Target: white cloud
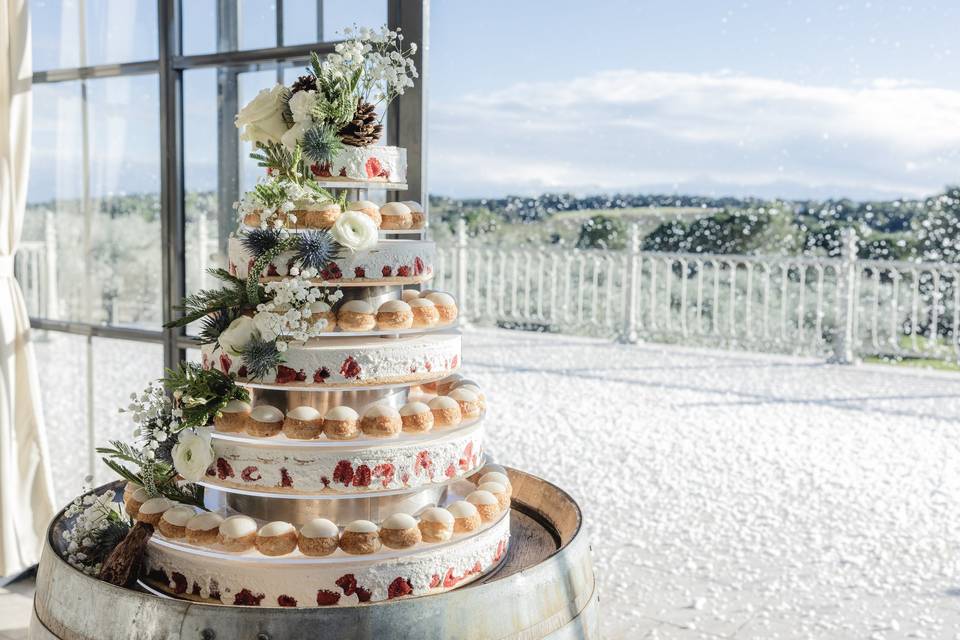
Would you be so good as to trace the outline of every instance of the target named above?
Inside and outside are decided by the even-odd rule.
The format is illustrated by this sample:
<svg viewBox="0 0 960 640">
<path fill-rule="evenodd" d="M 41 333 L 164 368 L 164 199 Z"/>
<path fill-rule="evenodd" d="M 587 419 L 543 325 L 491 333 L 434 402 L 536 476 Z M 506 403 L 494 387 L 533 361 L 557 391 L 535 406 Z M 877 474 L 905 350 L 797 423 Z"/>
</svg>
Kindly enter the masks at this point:
<svg viewBox="0 0 960 640">
<path fill-rule="evenodd" d="M 479 195 L 557 190 L 686 190 L 711 193 L 780 193 L 785 196 L 821 194 L 860 196 L 925 194 L 960 179 L 960 92 L 925 86 L 908 80 L 881 78 L 849 87 L 815 86 L 730 73 L 696 74 L 625 70 L 602 72 L 562 82 L 521 83 L 491 93 L 466 95 L 454 103 L 433 103 L 431 110 L 431 190 L 440 193 Z"/>
</svg>

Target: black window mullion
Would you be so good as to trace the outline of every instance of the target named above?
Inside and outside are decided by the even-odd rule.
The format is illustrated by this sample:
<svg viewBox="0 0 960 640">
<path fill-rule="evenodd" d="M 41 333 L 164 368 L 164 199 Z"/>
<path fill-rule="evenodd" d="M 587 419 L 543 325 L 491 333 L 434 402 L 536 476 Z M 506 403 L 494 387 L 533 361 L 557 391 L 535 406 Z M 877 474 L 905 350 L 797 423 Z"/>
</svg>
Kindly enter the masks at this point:
<svg viewBox="0 0 960 640">
<path fill-rule="evenodd" d="M 162 316 L 165 323 L 174 318 L 174 305 L 179 304 L 185 294 L 184 207 L 183 164 L 183 124 L 182 71 L 174 67 L 174 58 L 180 54 L 179 2 L 170 0 L 158 0 L 158 35 L 160 102 L 159 107 L 160 129 L 161 177 L 160 181 L 162 260 Z M 177 343 L 184 332 L 182 328 L 164 330 L 164 367 L 175 369 L 186 355 Z"/>
</svg>

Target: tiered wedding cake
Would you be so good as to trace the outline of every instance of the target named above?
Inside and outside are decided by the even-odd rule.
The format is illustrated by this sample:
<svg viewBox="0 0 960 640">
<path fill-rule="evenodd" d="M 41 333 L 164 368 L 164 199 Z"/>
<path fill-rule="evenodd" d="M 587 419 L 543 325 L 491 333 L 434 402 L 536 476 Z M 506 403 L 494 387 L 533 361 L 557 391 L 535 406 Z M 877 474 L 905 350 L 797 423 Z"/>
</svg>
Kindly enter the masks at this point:
<svg viewBox="0 0 960 640">
<path fill-rule="evenodd" d="M 237 205 L 239 228 L 228 244 L 228 268 L 211 271 L 224 287 L 188 296 L 178 326 L 200 321 L 201 365 L 186 364 L 155 387 L 133 397 L 129 409 L 138 425 L 139 443 L 102 449 L 109 465 L 130 481 L 124 495 L 125 511 L 149 533 L 140 574 L 144 586 L 173 596 L 234 605 L 306 607 L 354 604 L 435 593 L 461 586 L 492 570 L 504 559 L 509 536 L 511 485 L 502 469 L 484 465 L 484 393 L 457 373 L 461 364 L 457 305 L 450 294 L 422 289 L 434 273 L 434 244 L 424 239 L 428 221 L 419 203 L 348 200 L 343 184 L 358 194 L 367 183 L 379 188 L 405 188 L 405 154 L 402 149 L 372 146 L 382 132 L 373 104 L 382 107 L 412 82 L 416 72 L 398 32 L 362 30 L 292 84 L 263 91 L 237 115 L 237 123 L 267 174 Z M 123 532 L 122 518 L 112 511 L 93 532 L 91 550 L 104 538 Z M 81 553 L 89 569 L 94 553 Z"/>
</svg>

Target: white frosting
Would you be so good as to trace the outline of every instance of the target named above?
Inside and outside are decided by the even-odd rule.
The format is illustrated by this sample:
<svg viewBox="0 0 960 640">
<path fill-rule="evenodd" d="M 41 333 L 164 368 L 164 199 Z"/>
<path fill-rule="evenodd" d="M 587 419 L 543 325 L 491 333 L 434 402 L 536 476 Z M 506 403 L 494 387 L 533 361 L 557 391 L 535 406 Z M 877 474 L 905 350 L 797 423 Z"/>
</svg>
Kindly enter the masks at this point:
<svg viewBox="0 0 960 640">
<path fill-rule="evenodd" d="M 379 531 L 378 526 L 373 522 L 366 520 L 356 520 L 345 526 L 345 531 L 356 533 L 375 533 Z"/>
<path fill-rule="evenodd" d="M 234 399 L 227 402 L 221 410 L 224 413 L 250 413 L 251 409 L 251 405 L 248 403 L 241 400 Z"/>
<path fill-rule="evenodd" d="M 404 289 L 401 295 L 403 301 L 409 303 L 411 300 L 418 299 L 420 295 L 420 291 L 413 289 Z"/>
<path fill-rule="evenodd" d="M 429 507 L 420 514 L 421 521 L 434 522 L 440 522 L 446 524 L 453 524 L 455 518 L 453 514 L 446 509 L 435 507 Z"/>
<path fill-rule="evenodd" d="M 425 403 L 417 401 L 407 403 L 400 408 L 399 412 L 401 416 L 409 416 L 430 413 L 430 407 Z"/>
<path fill-rule="evenodd" d="M 390 300 L 380 305 L 378 312 L 388 313 L 405 312 L 410 312 L 411 310 L 410 305 L 401 300 Z"/>
<path fill-rule="evenodd" d="M 195 509 L 187 505 L 178 505 L 164 511 L 161 519 L 175 526 L 185 526 L 196 514 Z"/>
<path fill-rule="evenodd" d="M 385 403 L 376 403 L 366 408 L 364 412 L 364 417 L 386 417 L 399 419 L 401 415 L 397 409 L 392 406 Z"/>
<path fill-rule="evenodd" d="M 466 501 L 475 505 L 489 505 L 498 504 L 498 500 L 494 494 L 485 490 L 477 490 L 466 496 Z"/>
<path fill-rule="evenodd" d="M 337 178 L 372 182 L 375 189 L 378 182 L 405 183 L 407 166 L 406 149 L 400 147 L 371 145 L 363 147 L 344 146 L 324 173 L 318 165 L 312 165 L 322 174 L 316 176 L 317 181 L 336 180 Z"/>
<path fill-rule="evenodd" d="M 402 216 L 411 214 L 411 210 L 407 205 L 400 202 L 388 202 L 380 208 L 381 215 L 386 216 Z"/>
<path fill-rule="evenodd" d="M 295 420 L 306 421 L 312 421 L 320 419 L 322 417 L 319 411 L 315 408 L 311 406 L 299 406 L 287 412 L 287 417 Z"/>
<path fill-rule="evenodd" d="M 390 282 L 405 283 L 419 282 L 428 277 L 433 268 L 436 258 L 436 248 L 433 242 L 416 240 L 394 240 L 380 239 L 373 249 L 353 253 L 344 252 L 332 261 L 339 270 L 339 276 L 328 273 L 330 281 L 359 282 L 391 278 Z M 228 239 L 228 270 L 241 279 L 246 279 L 254 257 L 236 236 Z M 292 251 L 284 251 L 267 265 L 261 275 L 289 276 L 289 267 L 296 257 Z M 327 278 L 322 273 L 318 279 Z M 358 268 L 362 272 L 362 276 L 357 273 Z M 400 273 L 401 267 L 406 275 Z"/>
<path fill-rule="evenodd" d="M 459 366 L 461 335 L 451 332 L 439 332 L 428 334 L 403 336 L 390 340 L 372 341 L 368 338 L 330 338 L 309 342 L 305 345 L 290 344 L 284 356 L 282 384 L 320 388 L 335 385 L 352 385 L 412 382 L 456 370 Z M 219 347 L 214 349 L 202 349 L 206 367 L 220 367 L 226 361 Z M 276 382 L 280 369 L 275 369 L 255 382 L 271 384 Z M 233 373 L 239 371 L 240 358 L 226 360 L 227 371 Z M 305 380 L 296 381 L 289 375 L 291 371 L 303 373 Z"/>
<path fill-rule="evenodd" d="M 470 383 L 466 384 L 459 383 L 454 387 L 454 391 L 462 389 L 468 390 L 472 392 L 476 395 L 478 399 L 482 397 L 482 392 L 478 386 L 474 384 Z"/>
<path fill-rule="evenodd" d="M 331 538 L 336 539 L 339 534 L 339 528 L 331 521 L 324 518 L 316 518 L 306 523 L 300 530 L 300 534 L 307 538 Z"/>
<path fill-rule="evenodd" d="M 224 519 L 222 515 L 214 512 L 204 512 L 196 515 L 188 521 L 186 525 L 187 529 L 197 531 L 208 531 L 219 527 Z"/>
<path fill-rule="evenodd" d="M 420 203 L 415 201 L 401 201 L 402 204 L 406 205 L 411 212 L 419 213 L 423 213 L 423 209 Z"/>
<path fill-rule="evenodd" d="M 462 587 L 493 569 L 507 552 L 509 536 L 509 517 L 504 517 L 478 531 L 458 536 L 444 546 L 427 544 L 401 556 L 381 558 L 383 554 L 362 563 L 354 556 L 336 554 L 310 562 L 296 563 L 278 562 L 267 565 L 263 562 L 250 562 L 242 555 L 226 558 L 221 555 L 208 556 L 187 545 L 148 543 L 144 563 L 147 571 L 161 569 L 169 575 L 176 572 L 185 576 L 188 585 L 198 584 L 202 596 L 216 590 L 225 604 L 233 604 L 236 594 L 245 588 L 264 595 L 262 606 L 276 606 L 281 595 L 295 598 L 298 607 L 315 607 L 318 589 L 340 595 L 337 606 L 354 606 L 358 604 L 357 594 L 347 596 L 337 583 L 346 573 L 353 574 L 356 584 L 370 592 L 370 603 L 388 600 L 390 585 L 400 576 L 409 581 L 415 597 Z M 457 583 L 446 588 L 441 582 L 449 574 Z M 433 576 L 439 576 L 441 584 L 436 584 Z"/>
<path fill-rule="evenodd" d="M 485 474 L 489 473 L 494 472 L 500 473 L 507 477 L 506 470 L 503 466 L 491 463 L 485 465 L 481 470 L 481 474 Z"/>
<path fill-rule="evenodd" d="M 258 405 L 251 412 L 250 417 L 257 422 L 270 423 L 282 422 L 284 418 L 282 411 L 275 407 L 268 405 Z"/>
<path fill-rule="evenodd" d="M 456 518 L 477 516 L 478 512 L 475 505 L 466 501 L 456 501 L 447 506 L 446 509 Z"/>
<path fill-rule="evenodd" d="M 174 506 L 176 504 L 165 497 L 159 497 L 151 498 L 143 502 L 139 510 L 139 513 L 147 515 L 162 513 Z"/>
<path fill-rule="evenodd" d="M 140 503 L 144 503 L 150 499 L 150 494 L 145 488 L 141 487 L 133 491 L 130 499 Z"/>
<path fill-rule="evenodd" d="M 355 421 L 359 419 L 359 414 L 352 408 L 345 405 L 332 407 L 326 414 L 325 417 L 326 420 L 339 421 Z"/>
<path fill-rule="evenodd" d="M 205 477 L 207 483 L 276 493 L 310 495 L 341 494 L 362 494 L 366 492 L 415 488 L 472 475 L 476 470 L 483 453 L 483 423 L 479 421 L 464 429 L 442 430 L 427 438 L 400 436 L 372 444 L 354 444 L 337 441 L 335 446 L 317 446 L 305 447 L 300 444 L 273 443 L 268 447 L 253 439 L 213 438 L 212 443 L 217 461 L 217 475 Z M 250 467 L 255 467 L 255 472 L 243 473 Z"/>
<path fill-rule="evenodd" d="M 296 531 L 293 525 L 287 522 L 281 521 L 273 521 L 260 528 L 257 535 L 261 537 L 274 537 L 283 535 Z"/>
<path fill-rule="evenodd" d="M 347 311 L 360 314 L 373 315 L 374 311 L 373 307 L 366 300 L 358 299 L 352 300 L 345 303 L 341 306 L 340 311 Z"/>
<path fill-rule="evenodd" d="M 408 514 L 404 513 L 394 513 L 381 522 L 381 528 L 393 530 L 404 530 L 411 529 L 417 526 L 417 522 L 415 518 Z"/>
<path fill-rule="evenodd" d="M 495 496 L 498 494 L 506 494 L 507 492 L 506 486 L 503 483 L 491 481 L 483 482 L 477 487 L 477 492 L 489 492 Z"/>
<path fill-rule="evenodd" d="M 455 299 L 450 295 L 443 292 L 434 292 L 426 295 L 425 299 L 431 300 L 436 306 L 455 306 Z"/>
<path fill-rule="evenodd" d="M 347 210 L 352 211 L 374 210 L 375 211 L 380 210 L 377 204 L 368 200 L 358 200 L 356 201 L 347 202 Z"/>
<path fill-rule="evenodd" d="M 505 487 L 509 486 L 510 484 L 508 476 L 498 471 L 490 471 L 483 474 L 480 478 L 480 484 L 491 483 L 491 482 L 500 484 Z"/>
<path fill-rule="evenodd" d="M 429 401 L 429 407 L 432 409 L 441 410 L 446 409 L 459 408 L 457 401 L 450 397 L 446 396 L 436 396 Z"/>
<path fill-rule="evenodd" d="M 435 307 L 434 302 L 426 298 L 421 298 L 413 298 L 407 301 L 408 305 L 411 307 Z"/>
<path fill-rule="evenodd" d="M 463 387 L 458 387 L 448 393 L 447 397 L 459 402 L 478 402 L 479 398 L 477 394 L 471 390 Z"/>
<path fill-rule="evenodd" d="M 312 313 L 325 313 L 330 312 L 331 308 L 329 304 L 323 301 L 318 300 L 310 304 L 310 309 Z"/>
<path fill-rule="evenodd" d="M 257 522 L 248 516 L 240 515 L 235 515 L 227 518 L 222 521 L 219 527 L 219 532 L 229 538 L 240 538 L 251 534 L 257 532 L 258 528 Z"/>
</svg>

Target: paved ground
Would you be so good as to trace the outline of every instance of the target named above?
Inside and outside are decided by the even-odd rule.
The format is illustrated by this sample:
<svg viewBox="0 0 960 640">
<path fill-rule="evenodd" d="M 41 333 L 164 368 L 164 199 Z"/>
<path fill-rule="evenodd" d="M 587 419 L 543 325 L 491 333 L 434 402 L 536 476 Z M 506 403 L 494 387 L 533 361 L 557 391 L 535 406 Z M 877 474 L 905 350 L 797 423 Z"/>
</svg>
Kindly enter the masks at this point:
<svg viewBox="0 0 960 640">
<path fill-rule="evenodd" d="M 625 346 L 587 339 L 478 329 L 465 333 L 465 370 L 486 388 L 491 411 L 490 430 L 499 461 L 537 473 L 569 489 L 583 506 L 593 541 L 606 638 L 960 638 L 960 375 L 926 373 L 890 367 L 840 367 L 802 359 L 701 351 L 653 345 Z M 98 351 L 97 413 L 125 396 L 131 382 L 152 377 L 154 364 L 136 368 L 131 363 L 144 348 L 117 343 Z M 59 395 L 48 398 L 50 424 L 65 425 L 76 405 Z M 60 468 L 77 469 L 84 464 L 62 439 L 50 438 Z M 63 471 L 57 476 L 58 491 L 69 492 L 83 473 Z M 46 366 L 79 368 L 79 363 L 50 360 L 53 348 L 40 349 Z M 0 594 L 0 620 L 7 620 L 4 597 Z M 123 367 L 109 364 L 116 357 L 129 364 Z M 111 420 L 111 435 L 124 427 Z"/>
</svg>

